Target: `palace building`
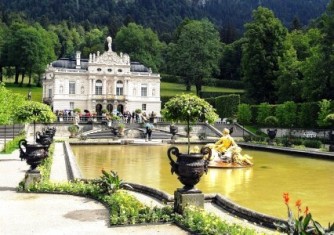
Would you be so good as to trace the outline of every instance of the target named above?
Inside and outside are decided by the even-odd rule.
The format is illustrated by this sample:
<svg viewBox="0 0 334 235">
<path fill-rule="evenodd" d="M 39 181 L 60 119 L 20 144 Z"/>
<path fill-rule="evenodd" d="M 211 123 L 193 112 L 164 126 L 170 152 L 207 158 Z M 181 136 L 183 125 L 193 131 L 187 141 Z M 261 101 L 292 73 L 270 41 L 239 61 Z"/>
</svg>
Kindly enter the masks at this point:
<svg viewBox="0 0 334 235">
<path fill-rule="evenodd" d="M 77 108 L 91 112 L 96 112 L 99 116 L 104 108 L 112 113 L 119 112 L 123 113 L 126 111 L 132 112 L 139 108 L 148 114 L 154 112 L 159 116 L 161 108 L 160 91 L 160 75 L 154 73 L 148 68 L 137 62 L 131 62 L 129 55 L 112 51 L 112 37 L 107 37 L 108 50 L 101 54 L 99 52 L 89 55 L 89 59 L 81 59 L 81 52 L 76 52 L 76 59 L 60 59 L 51 63 L 46 70 L 43 82 L 43 101 L 51 106 L 54 112 L 62 110 L 66 110 L 70 111 Z"/>
</svg>

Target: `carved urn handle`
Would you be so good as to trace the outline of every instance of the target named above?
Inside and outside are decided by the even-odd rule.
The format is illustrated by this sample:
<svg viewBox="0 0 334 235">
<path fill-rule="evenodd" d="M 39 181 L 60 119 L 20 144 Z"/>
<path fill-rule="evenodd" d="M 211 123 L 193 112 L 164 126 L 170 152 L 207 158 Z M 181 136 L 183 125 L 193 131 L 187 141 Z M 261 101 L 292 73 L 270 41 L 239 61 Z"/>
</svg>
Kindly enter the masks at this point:
<svg viewBox="0 0 334 235">
<path fill-rule="evenodd" d="M 36 133 L 36 140 L 40 140 L 41 136 L 41 134 L 38 130 Z"/>
<path fill-rule="evenodd" d="M 27 141 L 25 139 L 21 139 L 19 142 L 20 156 L 21 160 L 22 160 L 27 157 L 25 157 L 26 153 L 26 150 L 24 151 L 22 147 L 23 145 L 26 149 L 27 144 Z"/>
<path fill-rule="evenodd" d="M 174 147 L 170 147 L 167 151 L 167 154 L 170 161 L 171 169 L 171 171 L 172 175 L 175 171 L 177 174 L 177 165 L 178 165 L 173 159 L 171 156 L 171 154 L 175 155 L 178 159 L 179 153 L 179 149 L 177 147 L 173 146 Z"/>
</svg>

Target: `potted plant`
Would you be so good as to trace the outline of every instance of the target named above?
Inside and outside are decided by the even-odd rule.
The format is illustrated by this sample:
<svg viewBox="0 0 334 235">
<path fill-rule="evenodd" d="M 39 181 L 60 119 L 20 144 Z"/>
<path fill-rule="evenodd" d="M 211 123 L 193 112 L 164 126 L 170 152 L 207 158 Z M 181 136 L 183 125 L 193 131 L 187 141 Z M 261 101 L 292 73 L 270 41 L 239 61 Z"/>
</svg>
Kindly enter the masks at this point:
<svg viewBox="0 0 334 235">
<path fill-rule="evenodd" d="M 211 149 L 207 148 L 198 149 L 198 151 L 190 153 L 190 140 L 189 133 L 191 124 L 201 121 L 202 122 L 207 121 L 211 123 L 218 119 L 218 115 L 215 112 L 215 110 L 209 103 L 195 95 L 189 94 L 181 94 L 183 95 L 178 95 L 166 102 L 164 107 L 161 112 L 165 120 L 174 122 L 181 122 L 186 123 L 188 134 L 187 132 L 188 139 L 187 137 L 188 150 L 186 154 L 180 153 L 177 147 L 170 147 L 167 152 L 172 169 L 172 173 L 176 173 L 179 177 L 178 178 L 182 184 L 184 184 L 183 190 L 188 192 L 197 191 L 194 187 L 199 181 L 203 173 L 207 171 L 207 166 L 208 162 L 204 159 L 204 155 L 207 154 L 211 155 Z M 175 155 L 177 158 L 176 162 L 172 159 L 171 154 Z"/>
<path fill-rule="evenodd" d="M 34 123 L 33 138 L 33 143 L 28 143 L 28 141 L 24 139 L 19 142 L 20 153 L 20 157 L 26 159 L 27 163 L 31 166 L 31 171 L 34 171 L 36 167 L 40 164 L 42 160 L 48 156 L 47 150 L 45 146 L 36 142 L 35 138 L 36 134 L 35 125 L 36 122 L 41 123 L 49 123 L 55 121 L 57 118 L 55 114 L 51 110 L 49 106 L 39 102 L 31 101 L 26 101 L 20 106 L 16 109 L 15 114 L 15 121 L 22 123 Z M 21 147 L 25 146 L 25 150 Z"/>
<path fill-rule="evenodd" d="M 69 133 L 70 131 L 70 138 L 72 138 L 76 137 L 77 133 L 78 135 L 79 127 L 76 125 L 70 125 L 68 128 Z"/>
<path fill-rule="evenodd" d="M 123 123 L 119 123 L 118 126 L 119 135 L 121 136 L 125 136 L 124 135 L 125 124 Z"/>
<path fill-rule="evenodd" d="M 102 116 L 105 117 L 107 116 L 108 110 L 106 109 L 102 109 L 101 112 L 102 112 Z"/>
<path fill-rule="evenodd" d="M 76 108 L 72 110 L 74 111 L 72 112 L 80 114 L 81 113 L 81 109 L 80 108 Z"/>
</svg>

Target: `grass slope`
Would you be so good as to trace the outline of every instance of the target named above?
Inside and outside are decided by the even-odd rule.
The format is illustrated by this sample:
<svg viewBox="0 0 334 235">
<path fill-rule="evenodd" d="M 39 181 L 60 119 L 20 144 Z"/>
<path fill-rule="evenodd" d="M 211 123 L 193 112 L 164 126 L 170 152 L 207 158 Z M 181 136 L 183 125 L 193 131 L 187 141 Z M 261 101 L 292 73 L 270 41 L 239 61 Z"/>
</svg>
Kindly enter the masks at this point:
<svg viewBox="0 0 334 235">
<path fill-rule="evenodd" d="M 42 102 L 42 95 L 43 91 L 42 87 L 37 87 L 33 85 L 29 88 L 26 83 L 22 86 L 17 85 L 10 81 L 6 80 L 5 84 L 6 88 L 10 90 L 15 93 L 18 93 L 26 97 L 30 89 L 32 93 L 32 100 L 35 101 Z M 186 91 L 185 86 L 186 85 L 176 83 L 172 83 L 162 82 L 161 84 L 161 88 L 160 90 L 161 96 L 173 96 L 184 93 L 192 93 L 196 94 L 196 91 L 195 86 L 192 86 L 190 92 Z M 234 89 L 217 87 L 209 86 L 203 86 L 202 90 L 204 91 L 213 92 L 237 92 L 242 90 Z"/>
</svg>

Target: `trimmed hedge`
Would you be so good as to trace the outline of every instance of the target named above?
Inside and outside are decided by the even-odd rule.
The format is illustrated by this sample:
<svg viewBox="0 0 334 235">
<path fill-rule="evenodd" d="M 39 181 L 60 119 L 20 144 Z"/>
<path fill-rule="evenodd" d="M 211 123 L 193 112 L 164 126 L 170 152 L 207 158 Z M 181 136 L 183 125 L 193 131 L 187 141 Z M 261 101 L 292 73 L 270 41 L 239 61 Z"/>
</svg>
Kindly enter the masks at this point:
<svg viewBox="0 0 334 235">
<path fill-rule="evenodd" d="M 297 112 L 296 119 L 294 123 L 294 127 L 311 128 L 313 128 L 318 127 L 317 122 L 319 107 L 317 102 L 306 102 L 308 103 L 303 103 L 297 104 Z M 251 109 L 252 115 L 251 123 L 261 126 L 265 126 L 264 120 L 267 116 L 271 116 L 272 114 L 276 114 L 276 109 L 282 105 L 284 105 L 285 104 L 273 105 L 269 105 L 268 103 L 269 114 L 267 115 L 263 115 L 259 117 L 261 107 L 263 110 L 263 105 L 251 105 Z M 291 126 L 282 125 L 285 124 L 281 122 L 277 125 L 283 127 L 289 127 Z"/>
<path fill-rule="evenodd" d="M 215 101 L 215 107 L 219 116 L 222 118 L 228 118 L 235 117 L 237 114 L 238 110 L 238 106 L 240 103 L 240 95 L 238 95 L 234 94 L 234 95 L 221 96 L 216 98 Z"/>
</svg>

